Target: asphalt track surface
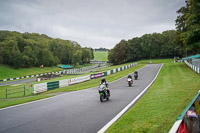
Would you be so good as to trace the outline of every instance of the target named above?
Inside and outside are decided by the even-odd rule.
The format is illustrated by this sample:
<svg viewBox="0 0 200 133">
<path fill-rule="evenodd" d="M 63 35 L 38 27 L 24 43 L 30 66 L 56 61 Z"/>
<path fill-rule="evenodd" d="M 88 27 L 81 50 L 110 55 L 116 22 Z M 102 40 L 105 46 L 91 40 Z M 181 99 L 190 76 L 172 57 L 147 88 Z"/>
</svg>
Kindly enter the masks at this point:
<svg viewBox="0 0 200 133">
<path fill-rule="evenodd" d="M 13 81 L 3 82 L 0 83 L 0 86 L 4 86 L 8 85 L 19 84 L 28 82 L 32 82 L 36 80 L 36 78 L 28 78 L 30 79 L 25 79 Z"/>
<path fill-rule="evenodd" d="M 109 84 L 111 95 L 110 100 L 101 103 L 99 99 L 98 89 L 95 87 L 84 90 L 72 92 L 67 93 L 43 100 L 38 101 L 9 108 L 1 109 L 0 112 L 0 133 L 93 133 L 97 132 L 112 119 L 141 92 L 145 89 L 154 78 L 159 70 L 162 64 L 150 64 L 152 65 L 147 65 L 138 71 L 139 75 L 138 80 L 134 80 L 133 87 L 128 87 L 127 81 L 127 77 L 122 78 Z"/>
</svg>

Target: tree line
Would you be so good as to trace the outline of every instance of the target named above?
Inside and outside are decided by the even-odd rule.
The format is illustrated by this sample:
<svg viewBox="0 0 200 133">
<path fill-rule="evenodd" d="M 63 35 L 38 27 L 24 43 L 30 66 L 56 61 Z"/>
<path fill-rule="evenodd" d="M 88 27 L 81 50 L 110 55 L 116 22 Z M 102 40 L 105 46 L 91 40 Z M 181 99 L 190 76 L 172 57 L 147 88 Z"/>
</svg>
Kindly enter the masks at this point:
<svg viewBox="0 0 200 133">
<path fill-rule="evenodd" d="M 128 41 L 124 40 L 121 40 L 114 48 L 109 51 L 108 58 L 109 62 L 113 63 L 114 64 L 122 64 L 126 62 L 130 62 L 139 60 L 143 59 L 162 58 L 171 58 L 175 56 L 180 56 L 181 54 L 180 47 L 175 45 L 174 46 L 173 40 L 175 39 L 176 31 L 172 30 L 168 30 L 170 31 L 164 31 L 161 35 L 160 33 L 146 34 L 141 37 L 137 37 L 129 40 Z"/>
<path fill-rule="evenodd" d="M 83 48 L 77 43 L 73 41 L 58 39 L 51 38 L 44 34 L 32 33 L 21 33 L 14 31 L 0 31 L 0 64 L 3 64 L 11 66 L 16 68 L 25 67 L 35 67 L 43 65 L 46 66 L 54 66 L 61 63 L 62 64 L 73 64 L 73 65 L 90 62 L 90 60 L 94 58 L 93 51 L 93 50 L 94 49 L 85 47 Z"/>
<path fill-rule="evenodd" d="M 116 44 L 114 48 L 109 51 L 108 58 L 109 62 L 113 63 L 114 64 L 121 64 L 123 63 L 135 61 L 143 59 L 150 59 L 155 58 L 153 59 L 166 58 L 173 58 L 174 56 L 183 57 L 200 53 L 200 1 L 198 0 L 186 0 L 186 6 L 182 7 L 177 11 L 178 15 L 176 21 L 176 30 L 171 30 L 165 31 L 161 33 L 146 34 L 141 37 L 136 37 L 127 41 L 126 40 L 122 40 L 117 44 Z"/>
<path fill-rule="evenodd" d="M 200 1 L 198 0 L 187 0 L 185 1 L 186 5 L 182 7 L 177 11 L 178 15 L 177 19 L 176 20 L 176 28 L 177 30 L 176 43 L 183 48 L 183 53 L 185 53 L 184 56 L 186 56 L 194 54 L 199 54 L 200 52 Z"/>
</svg>

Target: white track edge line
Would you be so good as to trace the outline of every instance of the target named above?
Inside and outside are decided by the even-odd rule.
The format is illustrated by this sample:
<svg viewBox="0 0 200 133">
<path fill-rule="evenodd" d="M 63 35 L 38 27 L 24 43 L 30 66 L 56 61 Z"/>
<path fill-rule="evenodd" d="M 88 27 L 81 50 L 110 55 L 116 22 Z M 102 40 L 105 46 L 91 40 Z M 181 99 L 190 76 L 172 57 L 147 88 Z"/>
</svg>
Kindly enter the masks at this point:
<svg viewBox="0 0 200 133">
<path fill-rule="evenodd" d="M 20 104 L 7 107 L 3 108 L 0 109 L 0 111 L 3 110 L 11 108 L 20 106 L 33 103 L 42 101 L 57 97 L 64 95 L 66 95 L 70 93 L 77 93 L 78 92 L 86 90 L 84 88 L 83 90 L 68 92 L 67 92 L 63 94 L 58 95 L 47 98 L 45 98 L 33 101 L 25 103 Z M 127 76 L 125 76 L 121 78 L 114 81 L 110 82 L 111 83 L 115 82 L 125 77 Z M 137 70 L 143 69 L 145 67 L 147 66 L 145 66 L 139 69 Z M 93 86 L 92 88 L 94 88 Z M 88 89 L 90 89 L 89 87 Z"/>
<path fill-rule="evenodd" d="M 103 133 L 115 122 L 130 108 L 141 96 L 142 95 L 146 92 L 149 87 L 150 87 L 157 77 L 163 65 L 164 64 L 162 64 L 159 69 L 159 70 L 156 75 L 155 77 L 149 85 L 132 101 L 119 113 L 110 121 L 102 128 L 96 133 Z"/>
</svg>

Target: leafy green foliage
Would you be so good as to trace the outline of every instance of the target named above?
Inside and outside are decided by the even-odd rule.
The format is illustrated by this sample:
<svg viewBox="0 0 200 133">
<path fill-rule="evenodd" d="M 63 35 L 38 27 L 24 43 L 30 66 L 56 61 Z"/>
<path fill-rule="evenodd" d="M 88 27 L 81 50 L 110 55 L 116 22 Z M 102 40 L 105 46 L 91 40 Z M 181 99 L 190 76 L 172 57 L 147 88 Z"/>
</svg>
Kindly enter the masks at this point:
<svg viewBox="0 0 200 133">
<path fill-rule="evenodd" d="M 138 37 L 131 39 L 127 41 L 123 40 L 112 49 L 109 52 L 108 58 L 110 63 L 117 64 L 121 64 L 127 62 L 131 62 L 143 59 L 150 59 L 155 58 L 153 59 L 164 58 L 172 58 L 175 56 L 181 56 L 180 49 L 179 51 L 180 48 L 174 44 L 175 37 L 176 33 L 176 31 L 172 30 L 168 31 L 164 31 L 161 35 L 160 33 L 146 34 L 139 38 Z"/>
<path fill-rule="evenodd" d="M 24 33 L 5 31 L 0 31 L 0 63 L 3 64 L 11 66 L 15 68 L 26 67 L 24 68 L 35 67 L 42 65 L 47 66 L 54 66 L 58 64 L 58 63 L 65 64 L 75 64 L 85 62 L 89 62 L 89 60 L 93 58 L 93 50 L 90 49 L 92 48 L 82 48 L 78 43 L 71 41 L 51 38 L 43 34 L 42 35 L 35 33 Z"/>
<path fill-rule="evenodd" d="M 177 41 L 179 46 L 182 48 L 182 52 L 185 56 L 200 53 L 200 1 L 198 0 L 188 0 L 186 1 L 186 5 L 185 7 L 181 7 L 177 12 L 179 15 L 176 20 L 177 37 L 176 40 Z"/>
</svg>

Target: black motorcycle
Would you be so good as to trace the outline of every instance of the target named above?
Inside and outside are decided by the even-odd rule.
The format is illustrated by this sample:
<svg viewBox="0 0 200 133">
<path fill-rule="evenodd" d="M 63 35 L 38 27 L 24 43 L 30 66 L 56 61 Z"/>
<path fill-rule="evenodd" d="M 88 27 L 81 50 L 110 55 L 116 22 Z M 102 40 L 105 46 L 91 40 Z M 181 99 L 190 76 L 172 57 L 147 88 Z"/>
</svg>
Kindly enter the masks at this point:
<svg viewBox="0 0 200 133">
<path fill-rule="evenodd" d="M 138 75 L 139 74 L 134 74 L 135 81 L 136 79 L 137 81 Z"/>
<path fill-rule="evenodd" d="M 137 80 L 138 76 L 138 72 L 136 71 L 135 70 L 134 75 L 135 80 Z"/>
<path fill-rule="evenodd" d="M 105 84 L 101 84 L 98 89 L 99 90 L 100 98 L 101 103 L 102 102 L 106 100 L 109 100 L 110 96 L 108 93 L 109 93 L 107 89 Z"/>
</svg>

